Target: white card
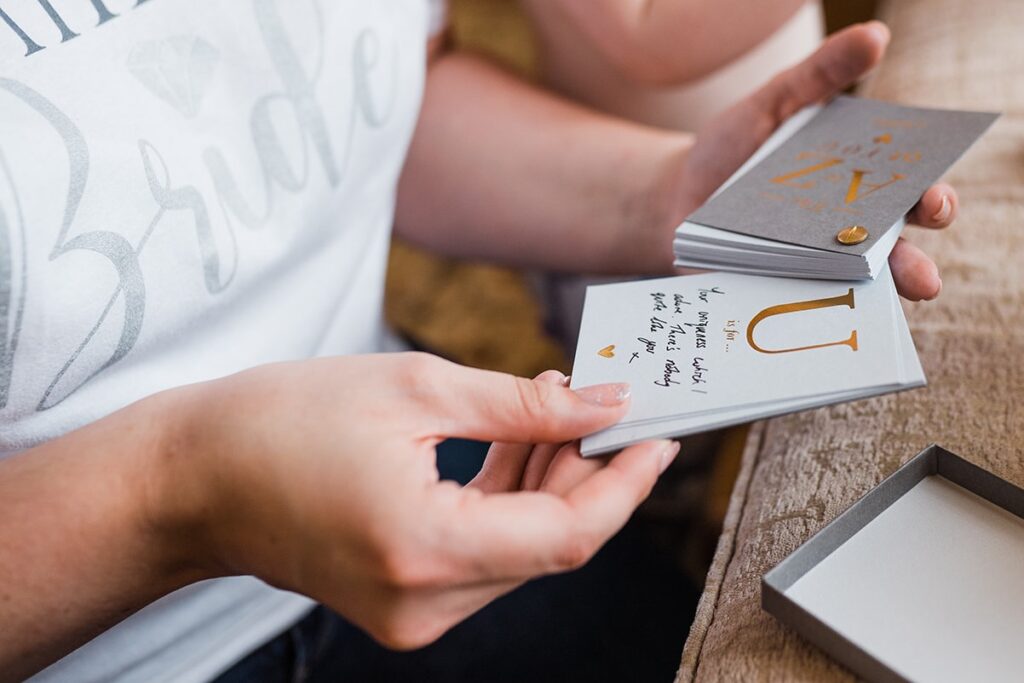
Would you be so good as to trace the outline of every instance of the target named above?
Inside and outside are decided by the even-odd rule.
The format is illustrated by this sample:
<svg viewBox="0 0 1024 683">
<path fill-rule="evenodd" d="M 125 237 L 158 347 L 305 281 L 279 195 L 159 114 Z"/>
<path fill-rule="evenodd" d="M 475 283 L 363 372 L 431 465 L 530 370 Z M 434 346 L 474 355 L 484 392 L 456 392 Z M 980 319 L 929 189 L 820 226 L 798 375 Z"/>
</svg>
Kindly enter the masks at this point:
<svg viewBox="0 0 1024 683">
<path fill-rule="evenodd" d="M 588 289 L 573 373 L 573 387 L 627 381 L 633 390 L 630 411 L 620 424 L 583 440 L 584 455 L 605 452 L 645 438 L 689 433 L 755 418 L 922 384 L 923 379 L 888 269 L 876 281 L 844 282 L 766 278 L 732 273 L 715 273 L 597 286 Z"/>
</svg>

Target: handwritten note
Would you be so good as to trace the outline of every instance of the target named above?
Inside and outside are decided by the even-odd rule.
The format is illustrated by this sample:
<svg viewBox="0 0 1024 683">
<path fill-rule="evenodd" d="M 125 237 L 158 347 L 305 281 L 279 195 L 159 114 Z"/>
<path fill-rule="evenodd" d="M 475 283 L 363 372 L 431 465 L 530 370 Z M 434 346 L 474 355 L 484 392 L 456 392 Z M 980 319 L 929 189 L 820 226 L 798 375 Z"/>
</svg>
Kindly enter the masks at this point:
<svg viewBox="0 0 1024 683">
<path fill-rule="evenodd" d="M 867 387 L 896 386 L 905 380 L 905 356 L 899 351 L 909 338 L 891 278 L 887 271 L 878 281 L 855 283 L 766 278 L 737 274 L 715 273 L 592 287 L 588 290 L 573 373 L 574 388 L 607 382 L 629 382 L 632 387 L 632 405 L 624 421 L 608 431 L 628 429 L 635 425 L 717 413 L 802 398 L 860 391 Z M 612 357 L 600 352 L 613 345 L 616 350 Z"/>
</svg>

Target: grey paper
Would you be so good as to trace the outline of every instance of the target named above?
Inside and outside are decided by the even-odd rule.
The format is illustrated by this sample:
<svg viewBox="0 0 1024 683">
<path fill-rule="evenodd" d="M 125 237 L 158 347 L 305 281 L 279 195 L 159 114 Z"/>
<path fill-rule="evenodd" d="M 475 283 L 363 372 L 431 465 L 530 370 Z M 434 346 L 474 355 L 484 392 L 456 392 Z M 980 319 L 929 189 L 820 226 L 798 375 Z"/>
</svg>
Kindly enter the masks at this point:
<svg viewBox="0 0 1024 683">
<path fill-rule="evenodd" d="M 945 172 L 992 124 L 999 114 L 916 108 L 846 96 L 837 98 L 781 146 L 686 220 L 724 230 L 840 253 L 863 254 L 913 207 L 925 190 Z M 851 224 L 867 227 L 870 237 L 858 245 L 844 246 L 835 239 L 838 232 Z"/>
</svg>

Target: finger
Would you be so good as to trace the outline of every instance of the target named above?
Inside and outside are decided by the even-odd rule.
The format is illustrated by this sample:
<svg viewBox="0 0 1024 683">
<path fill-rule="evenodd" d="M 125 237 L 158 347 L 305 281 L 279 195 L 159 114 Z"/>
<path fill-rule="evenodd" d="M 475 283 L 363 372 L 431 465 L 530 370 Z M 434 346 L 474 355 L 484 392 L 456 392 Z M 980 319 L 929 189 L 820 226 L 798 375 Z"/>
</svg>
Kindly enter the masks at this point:
<svg viewBox="0 0 1024 683">
<path fill-rule="evenodd" d="M 533 444 L 525 443 L 493 443 L 489 450 L 481 471 L 467 484 L 489 493 L 519 489 L 528 463 L 536 457 Z M 556 370 L 549 370 L 536 377 L 534 381 L 560 386 L 565 384 L 567 379 L 564 374 Z"/>
<path fill-rule="evenodd" d="M 881 60 L 890 39 L 888 28 L 880 22 L 873 21 L 863 24 L 855 25 L 837 33 L 824 42 L 820 48 L 807 59 L 779 74 L 754 95 L 754 101 L 759 103 L 762 111 L 773 113 L 772 129 L 801 108 L 837 94 L 860 79 Z"/>
<path fill-rule="evenodd" d="M 677 442 L 655 441 L 632 446 L 612 458 L 606 466 L 575 486 L 562 497 L 543 492 L 502 493 L 488 496 L 459 489 L 461 497 L 450 511 L 447 527 L 451 530 L 450 545 L 463 565 L 461 573 L 485 581 L 524 578 L 576 568 L 583 564 L 626 523 L 637 506 L 646 498 L 658 477 L 679 451 Z"/>
<path fill-rule="evenodd" d="M 959 210 L 959 200 L 956 191 L 948 183 L 938 183 L 927 190 L 908 216 L 910 222 L 927 228 L 946 228 L 956 220 Z"/>
<path fill-rule="evenodd" d="M 566 500 L 581 516 L 585 530 L 583 534 L 597 534 L 602 544 L 622 527 L 639 505 L 648 497 L 658 478 L 673 461 L 679 452 L 681 444 L 676 440 L 649 442 L 624 450 L 610 459 L 605 466 L 573 488 L 566 494 Z"/>
<path fill-rule="evenodd" d="M 627 409 L 630 388 L 625 384 L 609 384 L 575 390 L 546 382 L 529 380 L 501 373 L 466 368 L 434 357 L 424 356 L 414 361 L 410 381 L 417 385 L 409 391 L 424 404 L 419 414 L 429 438 L 460 437 L 479 440 L 516 443 L 556 443 L 570 441 L 612 425 L 623 417 Z"/>
<path fill-rule="evenodd" d="M 926 254 L 917 247 L 901 237 L 889 258 L 892 274 L 898 291 L 900 295 L 912 301 L 931 300 L 937 297 L 941 291 L 942 285 L 937 266 Z"/>
<path fill-rule="evenodd" d="M 752 95 L 727 110 L 702 131 L 688 159 L 688 165 L 700 171 L 687 179 L 691 194 L 703 200 L 741 165 L 789 117 L 803 107 L 835 95 L 859 79 L 879 62 L 889 40 L 888 29 L 878 21 L 850 27 L 833 35 L 813 54 L 802 62 L 776 76 Z"/>
<path fill-rule="evenodd" d="M 540 486 L 540 490 L 562 496 L 607 465 L 608 458 L 582 458 L 579 449 L 579 442 L 573 442 L 562 447 L 557 454 L 548 469 L 543 481 Z"/>
<path fill-rule="evenodd" d="M 562 444 L 544 444 L 536 447 L 527 464 L 520 486 L 520 490 L 527 491 L 535 491 L 539 490 L 550 466 Z"/>
<path fill-rule="evenodd" d="M 533 444 L 499 443 L 493 443 L 489 449 L 482 469 L 466 486 L 477 488 L 486 493 L 495 493 L 507 491 L 518 490 L 522 479 L 524 470 L 534 448 Z"/>
</svg>

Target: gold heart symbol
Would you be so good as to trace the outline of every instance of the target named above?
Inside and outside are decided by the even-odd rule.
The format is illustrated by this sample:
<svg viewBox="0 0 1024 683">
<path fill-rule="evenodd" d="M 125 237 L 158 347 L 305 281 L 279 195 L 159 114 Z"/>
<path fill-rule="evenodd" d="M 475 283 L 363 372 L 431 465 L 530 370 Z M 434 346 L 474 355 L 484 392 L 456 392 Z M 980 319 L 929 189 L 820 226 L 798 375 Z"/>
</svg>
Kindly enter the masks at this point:
<svg viewBox="0 0 1024 683">
<path fill-rule="evenodd" d="M 598 351 L 598 355 L 606 358 L 610 358 L 614 357 L 614 353 L 615 345 L 610 345 Z"/>
</svg>

